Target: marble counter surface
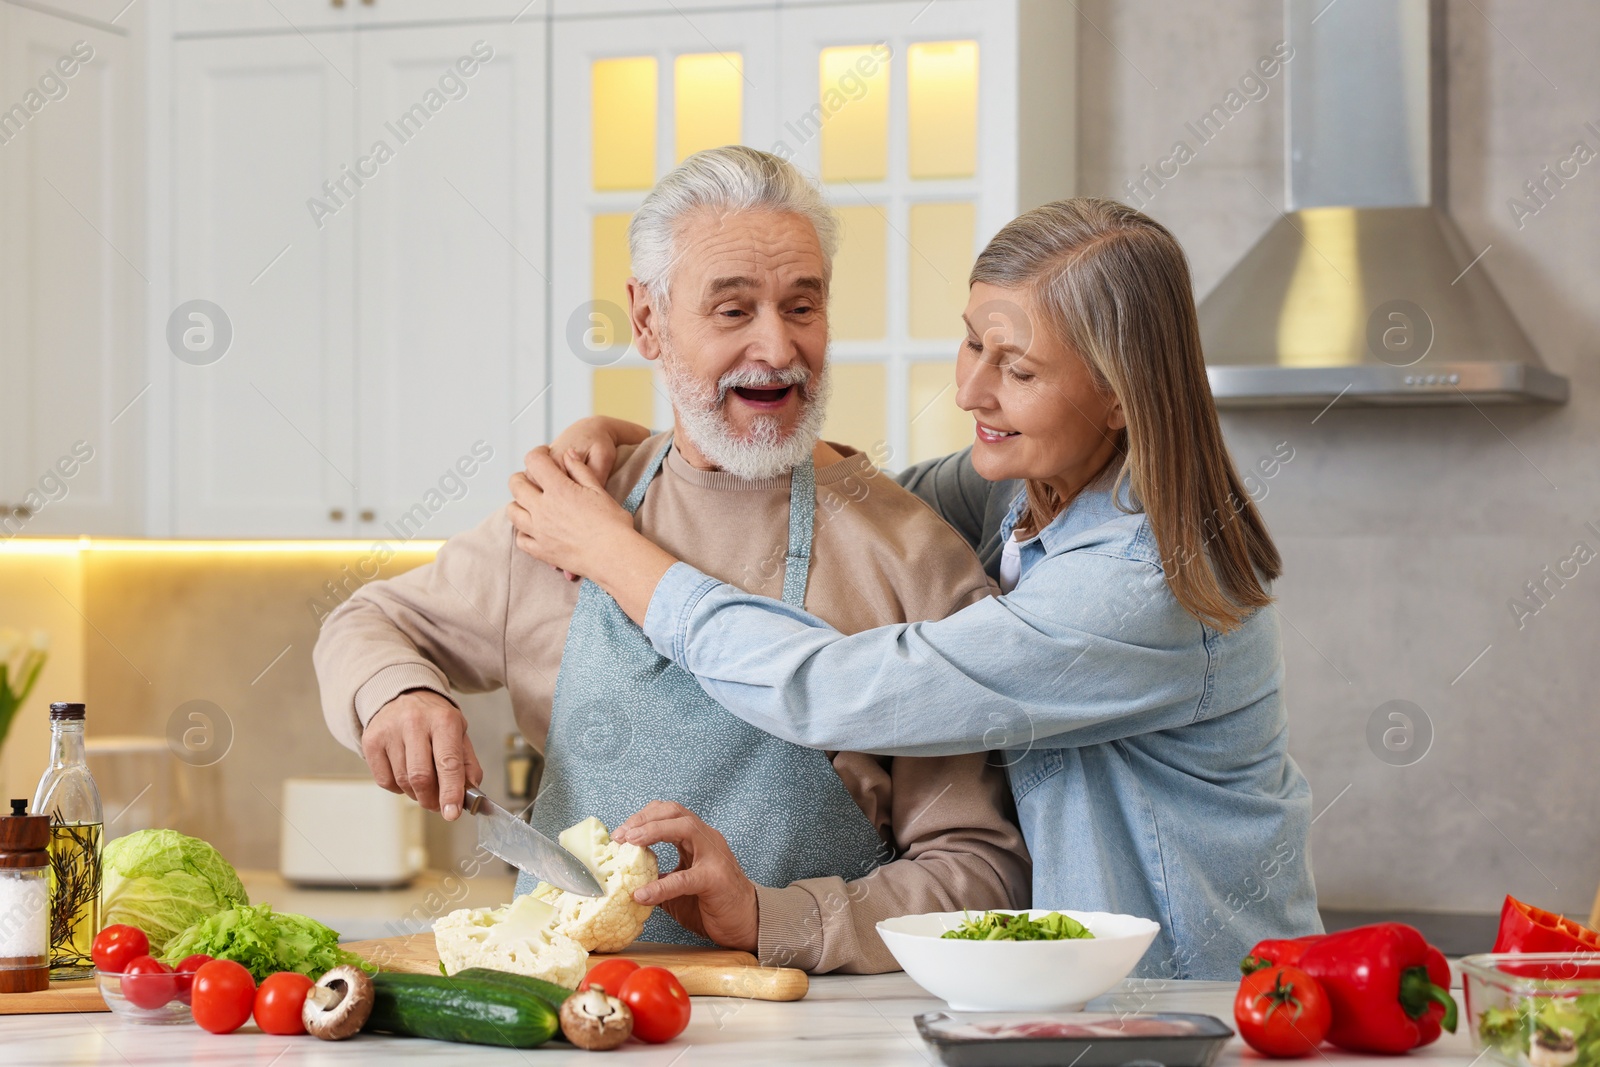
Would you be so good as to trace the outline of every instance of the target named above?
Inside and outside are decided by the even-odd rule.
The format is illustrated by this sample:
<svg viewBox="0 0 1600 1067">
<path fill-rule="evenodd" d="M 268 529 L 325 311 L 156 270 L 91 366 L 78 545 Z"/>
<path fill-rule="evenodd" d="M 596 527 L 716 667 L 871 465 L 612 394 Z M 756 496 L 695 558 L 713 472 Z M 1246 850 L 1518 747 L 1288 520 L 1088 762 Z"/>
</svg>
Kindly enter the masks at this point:
<svg viewBox="0 0 1600 1067">
<path fill-rule="evenodd" d="M 367 1035 L 339 1044 L 263 1035 L 252 1026 L 230 1036 L 212 1036 L 192 1026 L 153 1027 L 130 1024 L 106 1014 L 0 1017 L 0 1062 L 9 1067 L 51 1067 L 82 1064 L 113 1064 L 141 1067 L 172 1064 L 250 1064 L 266 1067 L 358 1062 L 424 1064 L 473 1063 L 475 1067 L 639 1064 L 651 1067 L 744 1066 L 759 1064 L 932 1065 L 941 1062 L 916 1034 L 913 1016 L 944 1007 L 901 973 L 872 976 L 822 976 L 814 979 L 810 993 L 803 1002 L 775 1003 L 696 997 L 690 1028 L 675 1042 L 660 1047 L 632 1043 L 596 1062 L 592 1055 L 559 1044 L 525 1052 Z M 1176 983 L 1157 991 L 1119 991 L 1091 1004 L 1092 1009 L 1202 1012 L 1230 1021 L 1234 983 Z M 1470 1064 L 1474 1058 L 1464 1020 L 1459 1032 L 1405 1058 L 1354 1056 L 1329 1049 L 1314 1062 L 1408 1064 L 1418 1067 Z M 1264 1063 L 1234 1038 L 1218 1064 Z"/>
</svg>

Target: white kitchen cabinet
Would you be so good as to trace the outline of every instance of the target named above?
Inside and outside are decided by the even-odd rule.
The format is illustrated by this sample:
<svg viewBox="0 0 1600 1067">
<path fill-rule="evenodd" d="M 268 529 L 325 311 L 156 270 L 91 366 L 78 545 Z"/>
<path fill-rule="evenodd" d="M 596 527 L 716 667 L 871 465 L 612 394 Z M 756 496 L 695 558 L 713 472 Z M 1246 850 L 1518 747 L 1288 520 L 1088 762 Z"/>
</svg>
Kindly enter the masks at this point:
<svg viewBox="0 0 1600 1067">
<path fill-rule="evenodd" d="M 92 19 L 76 22 L 9 5 L 0 24 L 0 289 L 0 537 L 97 531 L 126 534 L 142 529 L 146 376 L 138 328 L 140 304 L 151 272 L 142 227 L 141 69 L 124 27 Z"/>
<path fill-rule="evenodd" d="M 175 43 L 177 300 L 210 299 L 233 321 L 233 347 L 215 364 L 176 367 L 174 532 L 181 536 L 372 536 L 391 540 L 444 537 L 473 525 L 502 498 L 515 438 L 544 436 L 544 22 L 508 21 L 425 28 L 365 28 L 318 34 L 314 47 L 298 34 L 193 37 Z"/>
<path fill-rule="evenodd" d="M 508 24 L 514 17 L 518 23 L 543 21 L 546 0 L 452 0 L 448 4 L 435 0 L 173 0 L 173 28 L 178 37 L 207 34 L 274 33 L 314 33 L 332 30 L 396 25 L 455 24 L 474 22 Z"/>
<path fill-rule="evenodd" d="M 212 349 L 173 366 L 174 532 L 181 536 L 340 536 L 352 534 L 357 496 L 354 431 L 356 219 L 350 208 L 314 221 L 307 204 L 353 160 L 355 46 L 349 34 L 323 34 L 314 50 L 298 35 L 179 40 L 174 46 L 174 305 L 205 299 L 220 308 L 231 328 L 231 341 L 219 356 L 224 320 L 213 322 Z"/>
<path fill-rule="evenodd" d="M 360 88 L 355 149 L 364 157 L 392 149 L 394 158 L 379 165 L 353 204 L 357 225 L 357 532 L 386 539 L 437 538 L 471 527 L 506 497 L 506 480 L 529 441 L 542 440 L 545 421 L 545 130 L 545 22 L 521 20 L 516 24 L 374 30 L 356 35 Z M 445 99 L 438 112 L 419 125 L 417 106 L 433 92 Z"/>
</svg>

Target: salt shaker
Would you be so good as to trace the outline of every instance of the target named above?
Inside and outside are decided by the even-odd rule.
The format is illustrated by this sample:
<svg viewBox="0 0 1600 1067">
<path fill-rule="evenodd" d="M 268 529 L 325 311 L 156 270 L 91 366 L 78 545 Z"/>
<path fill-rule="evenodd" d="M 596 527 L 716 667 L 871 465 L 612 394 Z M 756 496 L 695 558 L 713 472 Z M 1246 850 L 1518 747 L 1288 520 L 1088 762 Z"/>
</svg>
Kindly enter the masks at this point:
<svg viewBox="0 0 1600 1067">
<path fill-rule="evenodd" d="M 50 817 L 26 814 L 27 800 L 12 799 L 10 816 L 0 816 L 0 994 L 43 990 L 49 987 L 49 863 Z"/>
</svg>

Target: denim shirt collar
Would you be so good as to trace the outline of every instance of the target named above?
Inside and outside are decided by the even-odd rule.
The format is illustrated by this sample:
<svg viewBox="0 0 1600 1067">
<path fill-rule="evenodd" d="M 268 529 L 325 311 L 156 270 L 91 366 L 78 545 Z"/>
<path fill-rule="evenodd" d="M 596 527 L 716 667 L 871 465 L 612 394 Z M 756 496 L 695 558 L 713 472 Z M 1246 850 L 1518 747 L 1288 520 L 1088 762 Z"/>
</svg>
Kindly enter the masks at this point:
<svg viewBox="0 0 1600 1067">
<path fill-rule="evenodd" d="M 1112 465 L 1105 470 L 1075 496 L 1066 509 L 1036 535 L 1019 543 L 1020 573 L 1025 574 L 1033 564 L 1055 552 L 1074 537 L 1122 515 L 1141 510 L 1130 486 L 1125 482 L 1118 486 L 1121 465 Z M 1010 540 L 1027 504 L 1026 489 L 1018 494 L 1001 526 L 1001 541 Z"/>
</svg>

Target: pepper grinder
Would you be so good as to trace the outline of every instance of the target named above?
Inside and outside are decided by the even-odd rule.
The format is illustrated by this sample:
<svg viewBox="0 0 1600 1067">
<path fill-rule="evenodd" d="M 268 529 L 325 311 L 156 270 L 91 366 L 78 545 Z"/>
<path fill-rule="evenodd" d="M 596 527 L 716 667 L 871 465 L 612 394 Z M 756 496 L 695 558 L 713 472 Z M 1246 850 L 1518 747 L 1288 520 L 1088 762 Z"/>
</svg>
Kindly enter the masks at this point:
<svg viewBox="0 0 1600 1067">
<path fill-rule="evenodd" d="M 10 816 L 0 816 L 0 994 L 46 990 L 49 985 L 49 861 L 50 821 L 47 815 L 28 815 L 26 799 L 12 799 Z"/>
<path fill-rule="evenodd" d="M 521 733 L 512 733 L 507 736 L 506 775 L 506 791 L 510 802 L 509 806 L 523 818 L 527 818 L 536 793 L 543 766 L 543 757 L 527 740 Z"/>
</svg>

